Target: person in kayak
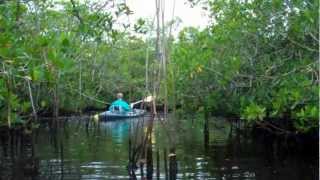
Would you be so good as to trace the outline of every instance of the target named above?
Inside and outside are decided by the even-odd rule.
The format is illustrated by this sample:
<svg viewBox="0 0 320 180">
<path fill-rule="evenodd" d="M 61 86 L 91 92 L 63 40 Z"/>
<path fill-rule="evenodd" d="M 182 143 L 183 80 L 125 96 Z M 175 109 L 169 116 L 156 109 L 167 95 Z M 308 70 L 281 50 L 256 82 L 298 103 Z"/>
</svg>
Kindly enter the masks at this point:
<svg viewBox="0 0 320 180">
<path fill-rule="evenodd" d="M 124 112 L 125 113 L 131 111 L 131 108 L 127 102 L 123 100 L 123 93 L 117 93 L 117 100 L 113 102 L 112 103 L 110 107 L 109 106 L 109 111 L 115 112 L 113 111 L 118 111 L 122 113 Z"/>
</svg>

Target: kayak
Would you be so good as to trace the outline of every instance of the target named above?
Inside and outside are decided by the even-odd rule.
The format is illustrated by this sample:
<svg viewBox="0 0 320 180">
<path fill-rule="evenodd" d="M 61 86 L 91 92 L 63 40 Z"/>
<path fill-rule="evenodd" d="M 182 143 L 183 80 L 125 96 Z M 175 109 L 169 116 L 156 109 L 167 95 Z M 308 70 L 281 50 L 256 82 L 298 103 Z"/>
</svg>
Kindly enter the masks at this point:
<svg viewBox="0 0 320 180">
<path fill-rule="evenodd" d="M 99 119 L 104 120 L 112 120 L 123 119 L 139 117 L 144 115 L 145 114 L 145 110 L 139 109 L 133 109 L 132 111 L 126 112 L 125 113 L 121 112 L 122 113 L 118 112 L 106 111 L 99 114 Z"/>
</svg>

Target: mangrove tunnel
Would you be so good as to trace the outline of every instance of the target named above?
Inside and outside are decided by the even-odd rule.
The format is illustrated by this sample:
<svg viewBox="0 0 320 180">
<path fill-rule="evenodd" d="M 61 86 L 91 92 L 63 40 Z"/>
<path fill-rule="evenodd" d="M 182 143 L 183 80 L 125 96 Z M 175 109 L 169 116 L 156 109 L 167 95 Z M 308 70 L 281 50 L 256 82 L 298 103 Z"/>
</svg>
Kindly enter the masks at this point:
<svg viewBox="0 0 320 180">
<path fill-rule="evenodd" d="M 319 1 L 309 0 L 135 0 L 0 0 L 0 180 L 43 180 L 162 179 L 168 180 L 183 179 L 263 180 L 315 180 L 319 178 Z"/>
</svg>

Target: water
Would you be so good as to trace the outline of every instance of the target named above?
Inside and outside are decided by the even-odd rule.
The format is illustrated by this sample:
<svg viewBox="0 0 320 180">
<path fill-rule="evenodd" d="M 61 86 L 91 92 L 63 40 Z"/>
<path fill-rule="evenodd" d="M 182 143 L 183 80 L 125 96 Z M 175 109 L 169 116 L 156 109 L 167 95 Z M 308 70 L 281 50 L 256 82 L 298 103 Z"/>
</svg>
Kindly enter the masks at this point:
<svg viewBox="0 0 320 180">
<path fill-rule="evenodd" d="M 209 129 L 209 135 L 205 138 L 203 128 L 203 121 L 199 119 L 170 119 L 166 121 L 155 120 L 152 124 L 148 118 L 95 123 L 85 117 L 75 117 L 56 121 L 56 123 L 42 124 L 38 131 L 28 138 L 24 139 L 22 144 L 13 152 L 9 149 L 1 148 L 0 175 L 4 179 L 129 179 L 134 176 L 139 179 L 152 176 L 155 180 L 157 176 L 157 152 L 159 156 L 159 178 L 163 179 L 170 174 L 169 164 L 177 165 L 177 173 L 171 169 L 171 173 L 178 179 L 245 179 L 249 180 L 262 179 L 272 179 L 309 180 L 318 179 L 318 157 L 307 155 L 292 154 L 287 151 L 273 151 L 270 145 L 263 143 L 237 132 L 228 122 L 220 118 L 214 118 L 210 120 Z M 176 157 L 177 161 L 169 160 L 168 156 Z M 135 159 L 133 163 L 129 164 L 129 159 Z M 166 174 L 165 159 L 168 167 Z M 141 171 L 140 164 L 144 165 Z M 1 147 L 6 146 L 2 142 Z"/>
</svg>

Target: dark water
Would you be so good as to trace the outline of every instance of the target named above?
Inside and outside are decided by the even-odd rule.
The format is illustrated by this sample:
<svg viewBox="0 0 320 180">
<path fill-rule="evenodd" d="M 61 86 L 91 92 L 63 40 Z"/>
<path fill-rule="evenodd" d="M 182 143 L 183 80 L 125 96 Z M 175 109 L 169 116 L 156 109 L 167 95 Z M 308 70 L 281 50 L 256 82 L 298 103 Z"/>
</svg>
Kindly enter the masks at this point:
<svg viewBox="0 0 320 180">
<path fill-rule="evenodd" d="M 162 179 L 171 176 L 180 179 L 258 179 L 308 180 L 318 179 L 318 156 L 303 154 L 292 154 L 289 149 L 283 151 L 279 148 L 275 148 L 274 144 L 259 143 L 259 140 L 254 140 L 248 136 L 239 132 L 229 123 L 223 119 L 217 118 L 210 119 L 209 134 L 204 135 L 203 126 L 203 120 L 199 119 L 178 120 L 172 118 L 165 121 L 154 120 L 153 122 L 148 118 L 95 123 L 87 118 L 83 117 L 75 117 L 42 124 L 38 131 L 26 138 L 12 141 L 19 141 L 15 147 L 10 149 L 11 140 L 2 142 L 0 168 L 1 179 L 108 179 L 147 179 L 151 177 Z"/>
</svg>

